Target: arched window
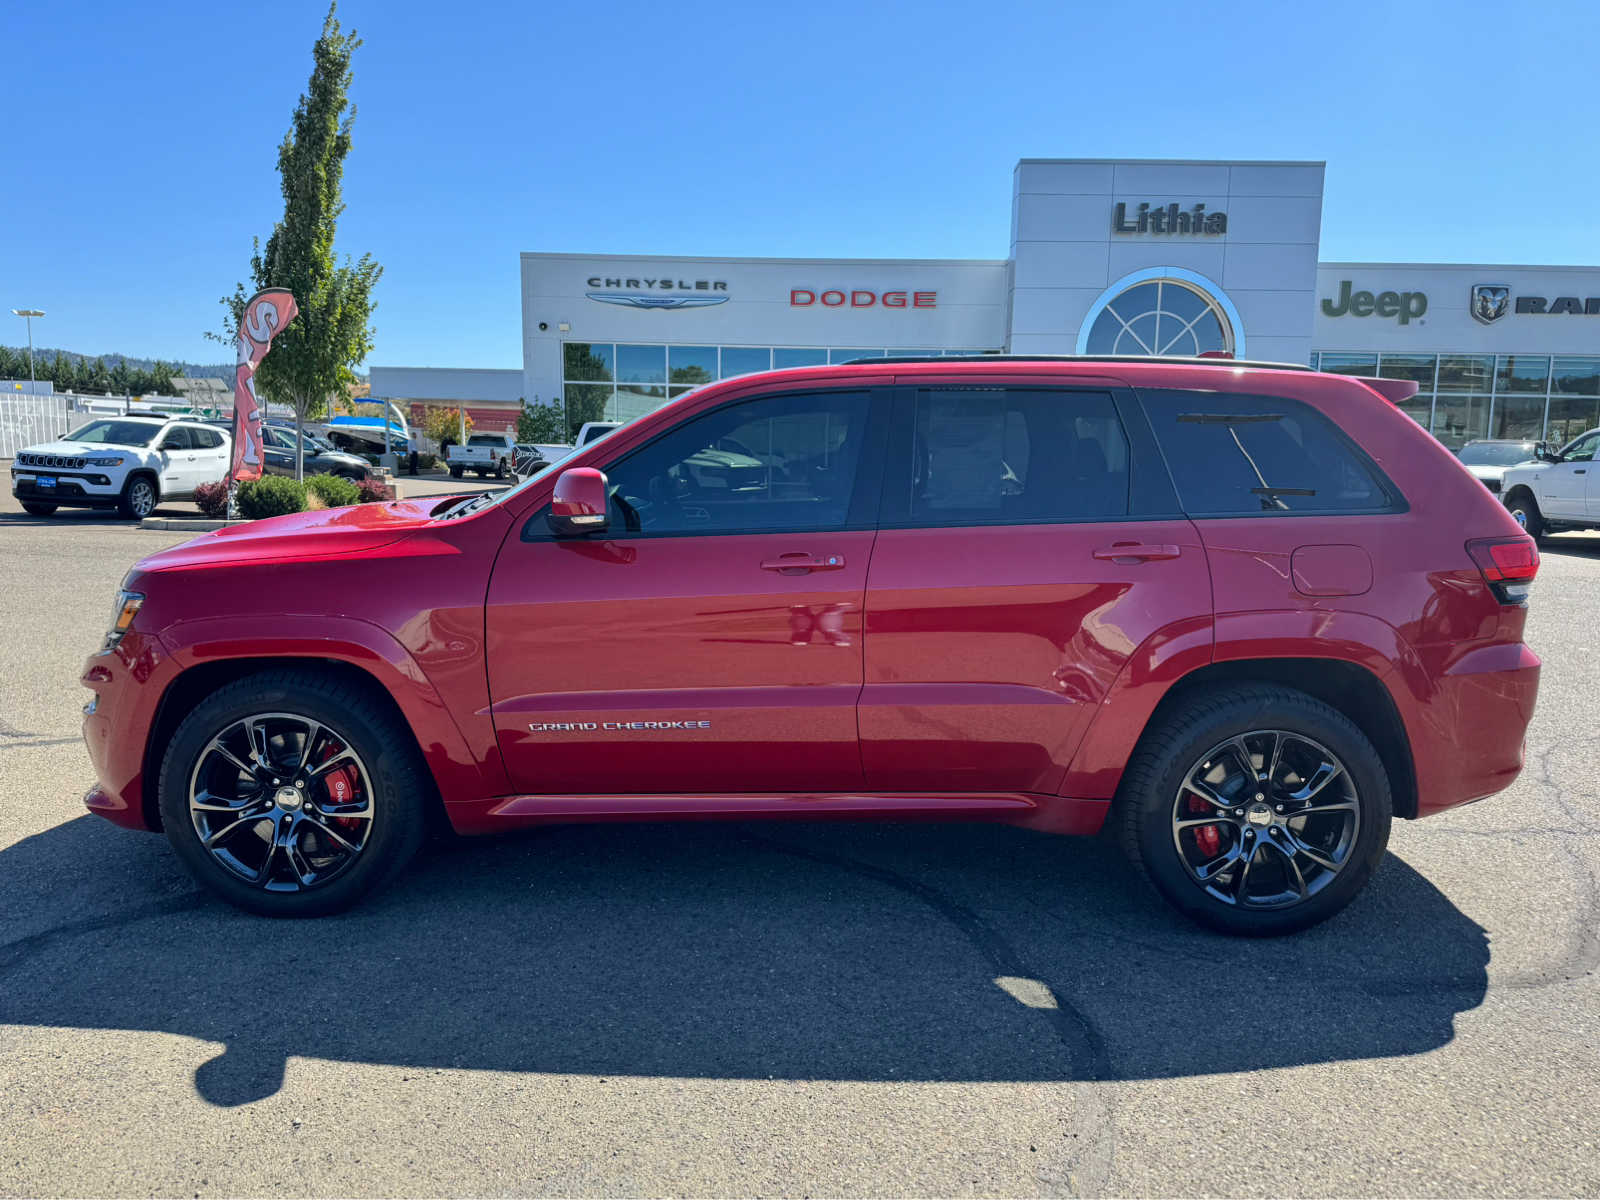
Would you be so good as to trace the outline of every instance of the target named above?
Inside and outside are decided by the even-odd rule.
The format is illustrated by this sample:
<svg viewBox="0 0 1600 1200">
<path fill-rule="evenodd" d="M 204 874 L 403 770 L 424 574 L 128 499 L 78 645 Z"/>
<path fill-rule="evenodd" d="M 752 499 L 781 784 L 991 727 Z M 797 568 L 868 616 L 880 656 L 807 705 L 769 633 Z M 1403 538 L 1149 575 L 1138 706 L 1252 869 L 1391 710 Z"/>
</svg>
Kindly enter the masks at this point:
<svg viewBox="0 0 1600 1200">
<path fill-rule="evenodd" d="M 1209 352 L 1235 353 L 1234 328 L 1224 307 L 1200 286 L 1180 279 L 1156 278 L 1134 283 L 1107 301 L 1091 325 L 1083 352 L 1096 355 L 1197 355 Z"/>
</svg>

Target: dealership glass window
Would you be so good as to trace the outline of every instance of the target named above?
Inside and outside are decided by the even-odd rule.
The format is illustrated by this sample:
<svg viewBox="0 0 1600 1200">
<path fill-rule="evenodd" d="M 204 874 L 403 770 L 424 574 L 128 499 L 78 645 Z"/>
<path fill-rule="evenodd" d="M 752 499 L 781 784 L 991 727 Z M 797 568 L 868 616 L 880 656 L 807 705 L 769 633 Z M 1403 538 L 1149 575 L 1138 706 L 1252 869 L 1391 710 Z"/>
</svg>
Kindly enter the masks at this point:
<svg viewBox="0 0 1600 1200">
<path fill-rule="evenodd" d="M 1540 440 L 1544 435 L 1547 399 L 1541 390 L 1539 394 L 1501 393 L 1495 396 L 1489 437 L 1504 439 Z"/>
<path fill-rule="evenodd" d="M 1434 386 L 1437 356 L 1433 354 L 1382 354 L 1379 360 L 1378 377 L 1415 380 L 1422 392 L 1431 392 Z"/>
<path fill-rule="evenodd" d="M 882 349 L 863 349 L 848 348 L 844 349 L 833 349 L 828 352 L 830 363 L 845 363 L 857 358 L 882 357 L 886 352 Z"/>
<path fill-rule="evenodd" d="M 1427 391 L 1421 391 L 1396 406 L 1426 430 L 1431 430 L 1433 422 L 1434 397 L 1432 393 Z"/>
<path fill-rule="evenodd" d="M 718 348 L 714 346 L 668 346 L 668 382 L 672 384 L 693 386 L 715 381 L 718 377 Z"/>
<path fill-rule="evenodd" d="M 825 365 L 827 361 L 827 350 L 819 348 L 780 348 L 773 349 L 773 368 L 778 369 L 819 365 Z"/>
<path fill-rule="evenodd" d="M 591 381 L 610 380 L 614 379 L 614 346 L 608 344 L 563 342 L 563 379 L 578 381 Z"/>
<path fill-rule="evenodd" d="M 723 346 L 721 350 L 721 368 L 720 377 L 726 379 L 757 372 L 766 371 L 772 369 L 771 350 L 767 348 Z"/>
<path fill-rule="evenodd" d="M 1487 393 L 1491 390 L 1495 369 L 1494 355 L 1451 355 L 1447 354 L 1439 356 L 1437 376 L 1437 390 L 1441 392 L 1462 392 Z"/>
<path fill-rule="evenodd" d="M 620 382 L 655 384 L 667 383 L 666 358 L 666 347 L 662 345 L 641 345 L 619 344 L 616 348 L 616 378 Z"/>
<path fill-rule="evenodd" d="M 1371 354 L 1322 352 L 1320 356 L 1320 370 L 1331 373 L 1372 377 L 1377 375 L 1377 354 Z"/>
<path fill-rule="evenodd" d="M 1600 357 L 1556 356 L 1552 362 L 1552 392 L 1570 395 L 1600 395 Z"/>
<path fill-rule="evenodd" d="M 1442 391 L 1437 398 L 1434 410 L 1433 435 L 1451 450 L 1457 450 L 1468 441 L 1487 436 L 1490 399 L 1489 394 L 1465 394 Z"/>
<path fill-rule="evenodd" d="M 1085 346 L 1088 354 L 1189 355 L 1232 350 L 1232 329 L 1216 301 L 1186 283 L 1172 280 L 1155 280 L 1134 284 L 1110 301 L 1094 322 Z"/>
<path fill-rule="evenodd" d="M 1552 360 L 1548 440 L 1561 445 L 1600 424 L 1600 357 L 1576 356 L 1557 356 Z"/>
<path fill-rule="evenodd" d="M 614 410 L 614 386 L 609 383 L 566 382 L 563 389 L 566 412 L 569 423 L 575 426 L 587 421 L 611 419 L 610 415 Z"/>
<path fill-rule="evenodd" d="M 1575 395 L 1552 395 L 1549 399 L 1549 413 L 1545 438 L 1554 445 L 1559 446 L 1600 425 L 1600 401 L 1595 397 Z"/>
<path fill-rule="evenodd" d="M 1500 355 L 1497 360 L 1495 391 L 1499 393 L 1514 392 L 1543 394 L 1547 389 L 1550 361 L 1548 356 L 1536 355 Z"/>
</svg>

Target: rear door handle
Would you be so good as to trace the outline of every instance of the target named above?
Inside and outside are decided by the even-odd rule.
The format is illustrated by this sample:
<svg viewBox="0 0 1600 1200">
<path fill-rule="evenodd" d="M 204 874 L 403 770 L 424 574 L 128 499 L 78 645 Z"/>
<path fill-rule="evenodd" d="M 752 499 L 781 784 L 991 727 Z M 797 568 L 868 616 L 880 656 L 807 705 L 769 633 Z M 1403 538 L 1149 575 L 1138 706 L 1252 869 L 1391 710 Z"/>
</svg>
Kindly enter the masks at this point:
<svg viewBox="0 0 1600 1200">
<path fill-rule="evenodd" d="M 845 565 L 844 556 L 835 554 L 823 556 L 814 555 L 803 552 L 791 552 L 772 559 L 765 560 L 760 564 L 762 569 L 776 571 L 788 574 L 802 574 L 814 571 L 826 571 L 842 569 Z"/>
<path fill-rule="evenodd" d="M 1107 560 L 1115 562 L 1129 562 L 1151 560 L 1173 559 L 1180 556 L 1180 548 L 1175 544 L 1152 544 L 1118 543 L 1108 547 L 1099 548 L 1093 551 L 1093 557 L 1098 560 Z"/>
<path fill-rule="evenodd" d="M 1582 475 L 1587 473 L 1585 468 L 1575 469 L 1574 474 L 1577 475 Z"/>
</svg>

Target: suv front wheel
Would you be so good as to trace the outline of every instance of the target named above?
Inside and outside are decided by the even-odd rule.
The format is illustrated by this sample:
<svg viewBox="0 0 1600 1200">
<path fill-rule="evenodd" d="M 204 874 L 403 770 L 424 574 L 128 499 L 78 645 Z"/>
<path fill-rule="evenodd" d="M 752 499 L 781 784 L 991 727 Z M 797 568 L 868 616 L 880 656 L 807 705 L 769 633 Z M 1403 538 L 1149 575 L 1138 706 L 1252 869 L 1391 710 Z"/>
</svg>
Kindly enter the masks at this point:
<svg viewBox="0 0 1600 1200">
<path fill-rule="evenodd" d="M 118 510 L 122 517 L 141 520 L 151 515 L 157 506 L 159 498 L 155 482 L 149 475 L 138 474 L 133 476 L 127 481 L 118 503 Z"/>
<path fill-rule="evenodd" d="M 1260 684 L 1198 693 L 1147 732 L 1123 776 L 1117 800 L 1117 829 L 1127 855 L 1166 899 L 1195 921 L 1224 933 L 1251 936 L 1286 934 L 1314 925 L 1343 909 L 1366 884 L 1386 848 L 1392 817 L 1391 789 L 1383 763 L 1367 737 L 1344 715 L 1301 691 Z"/>
<path fill-rule="evenodd" d="M 199 882 L 236 906 L 267 916 L 315 916 L 342 910 L 392 878 L 416 853 L 425 831 L 426 768 L 407 729 L 366 688 L 328 674 L 279 670 L 249 676 L 219 689 L 188 714 L 172 736 L 161 767 L 159 801 L 164 830 L 178 855 Z"/>
</svg>

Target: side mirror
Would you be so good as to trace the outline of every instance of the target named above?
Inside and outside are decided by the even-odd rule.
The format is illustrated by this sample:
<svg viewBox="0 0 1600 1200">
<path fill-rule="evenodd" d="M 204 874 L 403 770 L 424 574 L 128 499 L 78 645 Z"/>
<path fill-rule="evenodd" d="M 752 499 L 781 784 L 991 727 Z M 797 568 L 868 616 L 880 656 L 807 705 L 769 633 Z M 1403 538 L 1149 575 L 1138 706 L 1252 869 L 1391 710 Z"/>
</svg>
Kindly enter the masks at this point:
<svg viewBox="0 0 1600 1200">
<path fill-rule="evenodd" d="M 1536 448 L 1536 456 L 1542 461 L 1556 463 L 1563 461 L 1561 453 L 1557 449 L 1552 449 L 1548 443 L 1541 442 Z"/>
<path fill-rule="evenodd" d="M 593 468 L 576 467 L 563 471 L 556 481 L 547 517 L 550 530 L 558 536 L 570 536 L 603 531 L 607 523 L 607 479 L 603 472 Z"/>
</svg>

